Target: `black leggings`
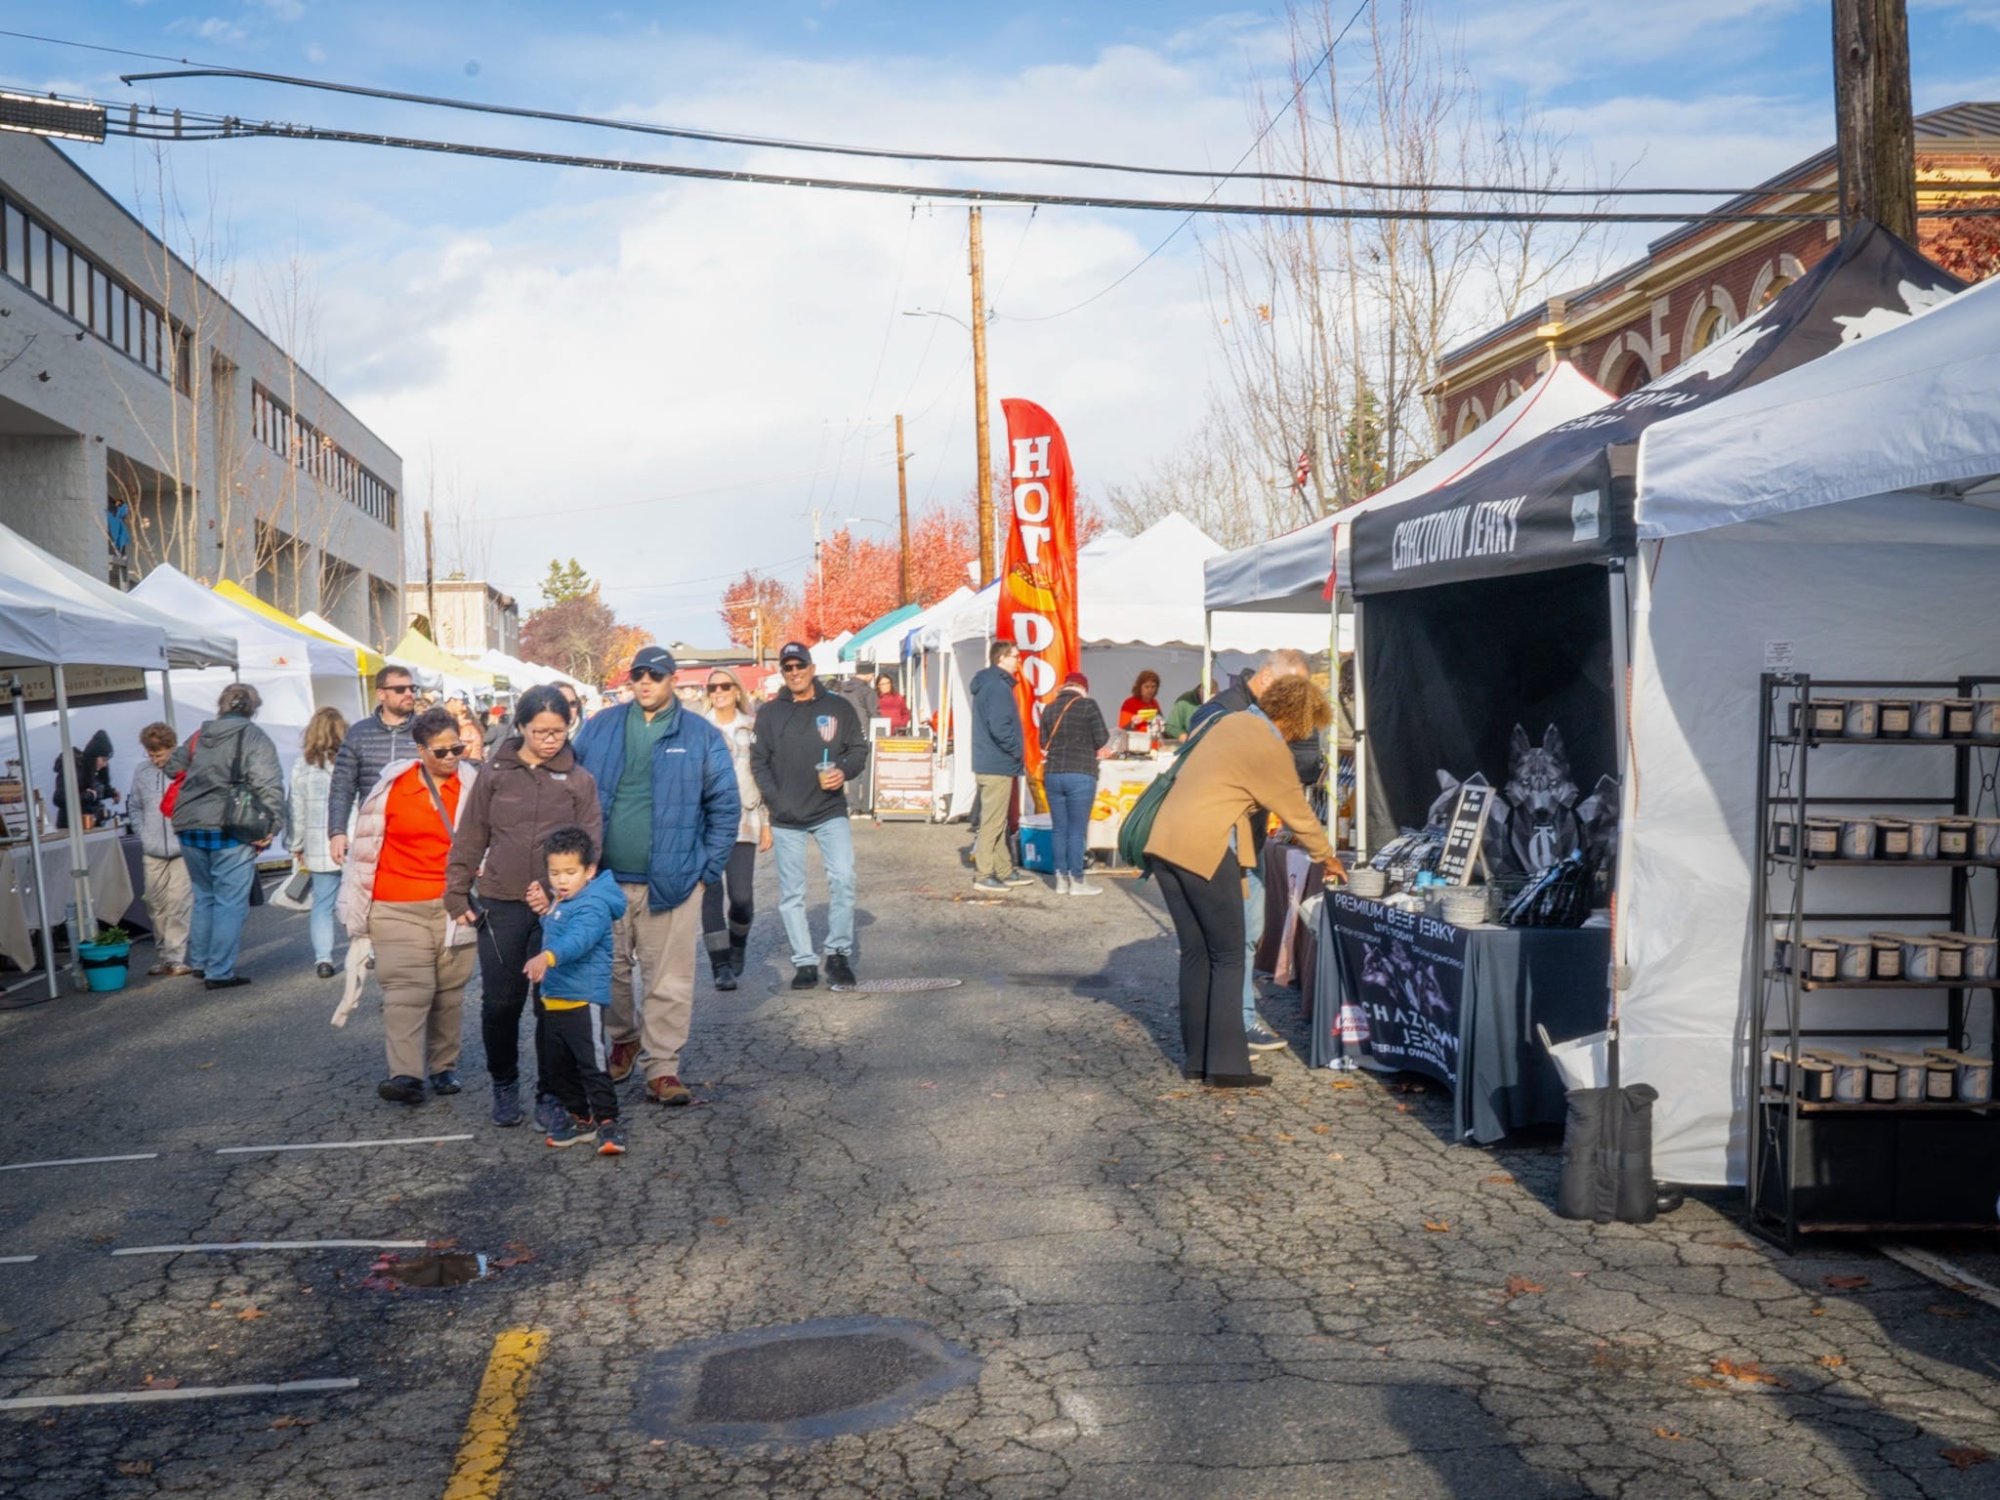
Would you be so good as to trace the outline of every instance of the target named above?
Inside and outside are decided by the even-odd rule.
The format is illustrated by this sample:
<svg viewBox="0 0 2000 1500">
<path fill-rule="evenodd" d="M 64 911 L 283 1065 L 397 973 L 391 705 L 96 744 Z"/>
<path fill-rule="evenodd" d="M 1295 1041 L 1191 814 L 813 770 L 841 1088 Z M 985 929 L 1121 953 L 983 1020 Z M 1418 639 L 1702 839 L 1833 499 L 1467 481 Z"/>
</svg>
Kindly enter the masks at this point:
<svg viewBox="0 0 2000 1500">
<path fill-rule="evenodd" d="M 1184 1049 L 1183 1074 L 1188 1077 L 1242 1075 L 1251 1071 L 1242 1015 L 1245 933 L 1241 870 L 1233 851 L 1226 850 L 1216 870 L 1205 877 L 1157 857 L 1149 862 L 1175 924 L 1179 945 L 1179 996 Z"/>
<path fill-rule="evenodd" d="M 750 841 L 740 841 L 732 846 L 721 880 L 704 886 L 702 897 L 702 926 L 705 947 L 711 956 L 727 952 L 732 945 L 741 946 L 746 942 L 754 911 L 754 868 L 757 845 Z"/>
<path fill-rule="evenodd" d="M 541 948 L 541 920 L 524 901 L 488 900 L 482 902 L 486 915 L 478 940 L 481 975 L 481 1027 L 489 1074 L 496 1083 L 516 1082 L 519 1075 L 519 1026 L 530 991 L 524 968 L 529 958 Z M 540 1028 L 536 1029 L 538 1077 L 546 1081 L 549 1067 L 542 1055 Z"/>
</svg>

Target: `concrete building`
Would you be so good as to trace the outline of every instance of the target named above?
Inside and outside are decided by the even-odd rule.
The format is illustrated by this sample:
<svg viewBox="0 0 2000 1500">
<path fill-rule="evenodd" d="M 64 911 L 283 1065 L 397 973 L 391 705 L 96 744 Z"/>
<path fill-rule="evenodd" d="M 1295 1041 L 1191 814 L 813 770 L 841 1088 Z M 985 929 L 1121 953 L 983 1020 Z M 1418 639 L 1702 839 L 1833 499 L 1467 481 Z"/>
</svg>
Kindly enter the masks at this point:
<svg viewBox="0 0 2000 1500">
<path fill-rule="evenodd" d="M 0 132 L 0 522 L 72 564 L 126 586 L 164 562 L 207 582 L 232 577 L 288 613 L 314 610 L 378 648 L 402 629 L 402 460 L 225 296 L 53 145 L 36 137 Z"/>
<path fill-rule="evenodd" d="M 1628 394 L 1703 349 L 1806 272 L 1839 239 L 1836 223 L 1735 223 L 1688 225 L 1650 243 L 1647 254 L 1583 290 L 1549 300 L 1445 354 L 1430 392 L 1446 444 L 1466 434 L 1517 396 L 1556 358 L 1566 359 L 1616 396 Z M 1919 210 L 2000 204 L 2000 195 L 1954 188 L 1954 183 L 2000 179 L 2000 103 L 1963 103 L 1916 117 L 1914 132 Z M 1825 211 L 1836 201 L 1837 157 L 1830 147 L 1723 206 L 1733 211 Z M 1919 249 L 1967 281 L 1992 272 L 2000 247 L 1991 219 L 1926 219 L 1919 222 Z"/>
<path fill-rule="evenodd" d="M 459 578 L 436 579 L 431 586 L 436 611 L 429 634 L 435 645 L 465 660 L 474 661 L 489 649 L 511 656 L 518 656 L 520 622 L 517 601 L 484 581 Z M 425 584 L 420 580 L 407 583 L 404 590 L 404 616 L 406 625 L 430 614 Z"/>
</svg>

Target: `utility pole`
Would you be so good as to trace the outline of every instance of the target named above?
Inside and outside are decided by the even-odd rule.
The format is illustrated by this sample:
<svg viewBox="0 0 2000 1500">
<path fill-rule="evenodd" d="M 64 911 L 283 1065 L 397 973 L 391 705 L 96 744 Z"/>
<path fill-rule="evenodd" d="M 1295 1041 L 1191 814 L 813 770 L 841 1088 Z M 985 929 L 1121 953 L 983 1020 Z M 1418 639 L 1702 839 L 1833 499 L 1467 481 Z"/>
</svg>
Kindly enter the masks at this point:
<svg viewBox="0 0 2000 1500">
<path fill-rule="evenodd" d="M 824 637 L 824 589 L 823 544 L 821 534 L 821 510 L 816 507 L 813 511 L 813 552 L 815 572 L 815 596 L 814 625 Z"/>
<path fill-rule="evenodd" d="M 1858 219 L 1872 220 L 1911 244 L 1916 239 L 1916 196 L 1907 8 L 1906 0 L 1833 0 L 1834 73 L 1836 98 L 1839 210 L 1843 232 Z"/>
<path fill-rule="evenodd" d="M 434 644 L 437 631 L 434 591 L 434 544 L 432 514 L 428 508 L 425 513 L 423 531 L 424 541 L 426 617 L 429 632 Z"/>
<path fill-rule="evenodd" d="M 899 412 L 895 417 L 899 508 L 900 566 L 899 603 L 907 606 L 911 601 L 909 515 L 906 464 L 909 456 L 904 447 L 904 418 Z"/>
<path fill-rule="evenodd" d="M 977 521 L 979 532 L 980 580 L 983 587 L 993 582 L 995 573 L 991 459 L 988 409 L 982 223 L 982 209 L 976 205 L 969 209 L 969 243 L 972 309 L 971 314 L 976 412 L 977 498 Z"/>
</svg>

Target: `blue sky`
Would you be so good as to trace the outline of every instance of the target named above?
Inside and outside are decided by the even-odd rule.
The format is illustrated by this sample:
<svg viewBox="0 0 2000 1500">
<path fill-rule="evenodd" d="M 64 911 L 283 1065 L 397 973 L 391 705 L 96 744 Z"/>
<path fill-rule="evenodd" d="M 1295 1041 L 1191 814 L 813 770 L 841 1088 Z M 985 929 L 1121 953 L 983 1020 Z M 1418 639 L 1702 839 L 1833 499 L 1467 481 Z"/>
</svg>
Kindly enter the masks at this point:
<svg viewBox="0 0 2000 1500">
<path fill-rule="evenodd" d="M 318 318 L 309 358 L 334 391 L 404 455 L 406 492 L 470 496 L 490 522 L 490 571 L 530 607 L 548 557 L 576 554 L 626 615 L 670 639 L 713 640 L 722 577 L 749 565 L 797 576 L 810 549 L 811 515 L 893 517 L 892 413 L 908 414 L 913 501 L 964 496 L 972 476 L 970 381 L 962 331 L 911 309 L 966 311 L 963 208 L 943 203 L 679 182 L 327 145 L 246 141 L 174 148 L 168 168 L 182 198 L 211 199 L 231 248 L 232 293 L 255 314 L 294 257 L 306 267 Z M 1186 3 L 972 6 L 845 0 L 611 6 L 322 0 L 73 0 L 63 6 L 0 4 L 0 27 L 226 65 L 704 128 L 862 144 L 1226 166 L 1250 143 L 1252 91 L 1286 88 L 1279 8 Z M 1747 184 L 1823 147 L 1832 137 L 1828 0 L 1682 0 L 1644 8 L 1615 0 L 1431 0 L 1431 13 L 1489 99 L 1529 103 L 1568 136 L 1571 167 L 1643 183 Z M 1029 322 L 1096 294 L 1154 249 L 1174 222 L 1154 215 L 992 208 L 987 217 L 994 395 L 1034 396 L 1063 419 L 1086 490 L 1135 478 L 1197 420 L 1220 375 L 1195 234 L 1183 234 L 1116 290 L 1065 317 Z M 930 183 L 1027 182 L 1032 174 L 807 158 L 478 118 L 238 82 L 191 80 L 126 88 L 119 73 L 167 65 L 8 37 L 0 72 L 14 86 L 558 150 Z M 1917 107 L 2000 96 L 2000 0 L 1911 0 Z M 128 142 L 75 152 L 106 189 L 143 209 L 161 168 Z M 1630 253 L 1644 234 L 1611 230 L 1593 250 L 1605 261 Z"/>
</svg>

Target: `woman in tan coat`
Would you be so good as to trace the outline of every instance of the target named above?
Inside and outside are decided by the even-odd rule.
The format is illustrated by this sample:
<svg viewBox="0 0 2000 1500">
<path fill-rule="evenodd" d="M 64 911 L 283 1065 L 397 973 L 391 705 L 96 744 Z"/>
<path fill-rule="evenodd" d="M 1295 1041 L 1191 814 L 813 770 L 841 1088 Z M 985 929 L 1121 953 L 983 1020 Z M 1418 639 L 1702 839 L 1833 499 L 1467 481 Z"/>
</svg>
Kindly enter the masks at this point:
<svg viewBox="0 0 2000 1500">
<path fill-rule="evenodd" d="M 1251 817 L 1261 807 L 1275 812 L 1307 851 L 1325 865 L 1331 878 L 1345 873 L 1300 784 L 1288 743 L 1320 734 L 1332 720 L 1327 697 L 1306 677 L 1287 677 L 1268 686 L 1254 710 L 1222 715 L 1199 733 L 1160 808 L 1146 846 L 1149 867 L 1156 876 L 1175 924 L 1180 950 L 1179 992 L 1184 1048 L 1183 1076 L 1223 1087 L 1256 1087 L 1271 1080 L 1251 1071 L 1242 1016 L 1244 949 L 1244 862 L 1252 857 Z"/>
</svg>

